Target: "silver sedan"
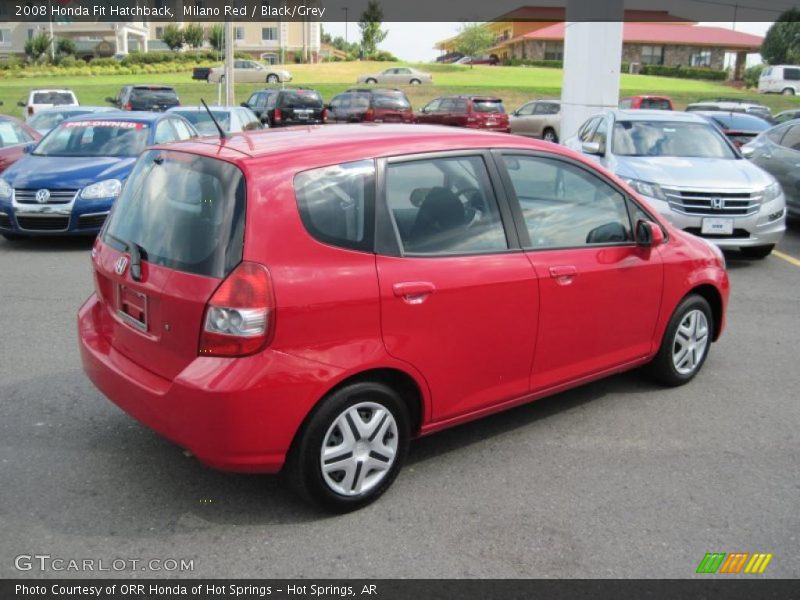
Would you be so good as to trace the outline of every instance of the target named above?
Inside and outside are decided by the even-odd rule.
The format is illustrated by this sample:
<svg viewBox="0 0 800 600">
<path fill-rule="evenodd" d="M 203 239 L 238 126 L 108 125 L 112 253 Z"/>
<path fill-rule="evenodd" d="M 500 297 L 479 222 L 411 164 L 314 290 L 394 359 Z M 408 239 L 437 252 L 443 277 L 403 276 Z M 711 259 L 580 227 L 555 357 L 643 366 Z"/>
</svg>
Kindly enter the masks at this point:
<svg viewBox="0 0 800 600">
<path fill-rule="evenodd" d="M 358 83 L 372 84 L 384 84 L 397 85 L 408 84 L 412 85 L 429 84 L 433 81 L 431 74 L 419 71 L 415 69 L 407 67 L 388 68 L 379 73 L 361 76 L 357 80 Z"/>
</svg>

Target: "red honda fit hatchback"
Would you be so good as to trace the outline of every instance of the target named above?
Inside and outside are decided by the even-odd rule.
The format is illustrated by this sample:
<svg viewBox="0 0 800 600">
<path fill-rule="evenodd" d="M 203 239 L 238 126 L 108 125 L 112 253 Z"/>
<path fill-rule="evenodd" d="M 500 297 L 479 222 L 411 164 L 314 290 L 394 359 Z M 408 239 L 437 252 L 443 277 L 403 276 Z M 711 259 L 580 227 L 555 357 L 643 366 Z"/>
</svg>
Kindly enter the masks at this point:
<svg viewBox="0 0 800 600">
<path fill-rule="evenodd" d="M 240 134 L 225 140 L 201 139 L 146 151 L 140 158 L 92 251 L 96 289 L 77 316 L 85 372 L 100 390 L 129 414 L 195 454 L 203 463 L 225 470 L 274 473 L 284 468 L 302 495 L 335 510 L 350 510 L 374 500 L 388 488 L 402 464 L 410 439 L 645 364 L 662 383 L 679 386 L 695 377 L 724 326 L 729 286 L 722 255 L 713 245 L 673 228 L 620 180 L 568 149 L 519 137 L 436 127 L 367 124 Z"/>
</svg>

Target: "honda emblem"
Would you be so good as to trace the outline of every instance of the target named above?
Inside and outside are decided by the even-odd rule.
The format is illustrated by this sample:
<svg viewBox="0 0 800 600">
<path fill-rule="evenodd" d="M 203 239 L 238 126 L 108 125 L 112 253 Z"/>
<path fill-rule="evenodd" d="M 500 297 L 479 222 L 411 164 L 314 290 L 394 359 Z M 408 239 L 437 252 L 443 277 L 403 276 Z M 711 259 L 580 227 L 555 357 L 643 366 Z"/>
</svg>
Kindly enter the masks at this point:
<svg viewBox="0 0 800 600">
<path fill-rule="evenodd" d="M 115 267 L 115 271 L 117 275 L 123 275 L 127 267 L 128 263 L 128 258 L 122 255 L 117 261 Z"/>
<path fill-rule="evenodd" d="M 724 198 L 719 197 L 715 197 L 711 199 L 711 208 L 715 210 L 721 210 L 725 208 L 725 202 Z"/>
</svg>

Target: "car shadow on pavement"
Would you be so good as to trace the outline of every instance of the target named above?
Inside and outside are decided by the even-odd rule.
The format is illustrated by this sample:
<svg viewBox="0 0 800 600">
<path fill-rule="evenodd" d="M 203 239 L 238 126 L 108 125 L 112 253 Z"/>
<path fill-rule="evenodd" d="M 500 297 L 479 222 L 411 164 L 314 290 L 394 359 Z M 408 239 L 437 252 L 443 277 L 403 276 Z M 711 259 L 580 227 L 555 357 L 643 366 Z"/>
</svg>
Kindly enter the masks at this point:
<svg viewBox="0 0 800 600">
<path fill-rule="evenodd" d="M 57 237 L 59 236 L 39 236 L 10 240 L 0 238 L 0 251 L 5 251 L 24 250 L 28 252 L 69 252 L 73 251 L 80 252 L 90 251 L 96 238 L 93 236 Z"/>
</svg>

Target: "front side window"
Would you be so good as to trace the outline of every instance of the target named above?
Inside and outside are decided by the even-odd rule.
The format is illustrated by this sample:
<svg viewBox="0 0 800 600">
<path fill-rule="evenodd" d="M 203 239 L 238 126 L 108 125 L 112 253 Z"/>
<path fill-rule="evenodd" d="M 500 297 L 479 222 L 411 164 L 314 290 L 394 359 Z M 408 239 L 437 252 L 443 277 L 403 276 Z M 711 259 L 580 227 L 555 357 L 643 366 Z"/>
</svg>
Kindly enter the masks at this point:
<svg viewBox="0 0 800 600">
<path fill-rule="evenodd" d="M 443 255 L 502 252 L 509 248 L 495 196 L 483 158 L 478 156 L 468 157 L 436 158 L 388 164 L 385 184 L 387 204 L 397 231 L 404 254 Z"/>
<path fill-rule="evenodd" d="M 441 104 L 441 99 L 435 99 L 430 102 L 424 107 L 423 112 L 437 112 Z"/>
<path fill-rule="evenodd" d="M 526 104 L 517 110 L 516 114 L 520 116 L 528 116 L 534 114 L 534 110 L 538 112 L 538 103 L 533 102 Z"/>
<path fill-rule="evenodd" d="M 780 142 L 781 145 L 787 148 L 794 150 L 800 150 L 800 125 L 794 125 L 787 131 Z"/>
<path fill-rule="evenodd" d="M 589 141 L 597 126 L 600 121 L 600 117 L 593 117 L 582 126 L 578 133 L 578 137 L 581 142 L 585 142 Z"/>
<path fill-rule="evenodd" d="M 548 158 L 517 155 L 505 155 L 504 160 L 534 249 L 544 249 L 627 243 L 633 240 L 625 198 L 619 191 L 595 175 L 582 168 L 563 161 Z"/>
<path fill-rule="evenodd" d="M 325 167 L 300 173 L 295 177 L 294 186 L 301 219 L 306 229 L 312 237 L 324 243 L 344 248 L 371 252 L 373 248 L 374 220 L 375 167 L 373 160 L 367 160 Z"/>
</svg>

